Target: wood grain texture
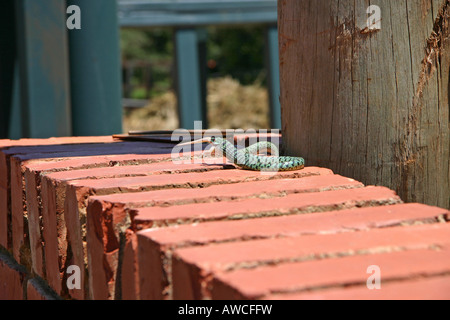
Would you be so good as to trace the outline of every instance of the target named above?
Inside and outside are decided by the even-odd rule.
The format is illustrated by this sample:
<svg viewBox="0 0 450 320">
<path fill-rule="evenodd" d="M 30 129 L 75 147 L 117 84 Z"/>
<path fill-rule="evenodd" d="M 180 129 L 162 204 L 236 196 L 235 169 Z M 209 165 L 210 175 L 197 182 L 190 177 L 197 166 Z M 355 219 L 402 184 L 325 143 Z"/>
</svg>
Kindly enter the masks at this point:
<svg viewBox="0 0 450 320">
<path fill-rule="evenodd" d="M 305 158 L 307 165 L 325 166 L 340 174 L 352 177 L 367 184 L 382 185 L 395 189 L 406 202 L 419 202 L 449 208 L 450 189 L 449 184 L 449 132 L 450 4 L 449 0 L 379 0 L 375 3 L 367 0 L 344 1 L 328 0 L 278 0 L 281 95 L 284 153 Z M 366 32 L 368 14 L 366 10 L 372 3 L 381 7 L 381 30 Z"/>
</svg>

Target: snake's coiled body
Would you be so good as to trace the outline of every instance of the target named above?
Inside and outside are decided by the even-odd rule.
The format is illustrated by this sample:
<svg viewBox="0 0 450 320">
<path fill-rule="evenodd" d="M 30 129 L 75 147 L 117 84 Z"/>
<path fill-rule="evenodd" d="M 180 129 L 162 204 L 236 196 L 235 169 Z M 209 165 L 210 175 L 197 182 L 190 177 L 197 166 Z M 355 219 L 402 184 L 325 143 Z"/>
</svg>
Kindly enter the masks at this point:
<svg viewBox="0 0 450 320">
<path fill-rule="evenodd" d="M 278 148 L 273 144 L 269 142 L 261 142 L 254 144 L 247 148 L 239 150 L 231 143 L 225 139 L 220 138 L 216 138 L 211 141 L 215 146 L 220 148 L 228 160 L 232 161 L 237 166 L 242 169 L 258 171 L 294 171 L 303 169 L 305 165 L 304 159 L 299 157 L 278 156 Z M 258 155 L 257 152 L 264 149 L 268 149 L 272 155 L 275 154 L 275 156 L 270 156 Z"/>
</svg>

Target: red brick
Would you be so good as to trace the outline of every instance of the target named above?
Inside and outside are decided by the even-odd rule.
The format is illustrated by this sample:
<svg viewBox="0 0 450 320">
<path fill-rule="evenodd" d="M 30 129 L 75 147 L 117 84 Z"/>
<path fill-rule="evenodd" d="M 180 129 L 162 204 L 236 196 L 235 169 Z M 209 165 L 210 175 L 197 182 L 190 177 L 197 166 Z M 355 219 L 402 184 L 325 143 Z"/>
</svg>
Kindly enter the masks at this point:
<svg viewBox="0 0 450 320">
<path fill-rule="evenodd" d="M 174 166 L 169 162 L 160 162 L 162 163 L 157 163 L 145 165 L 125 166 L 119 166 L 99 168 L 84 169 L 69 171 L 51 173 L 47 175 L 47 178 L 53 180 L 66 181 L 88 179 L 98 179 L 113 178 L 147 176 L 155 174 L 170 174 L 196 172 L 206 172 L 215 170 L 224 169 L 225 164 L 219 165 L 191 164 L 182 164 Z"/>
<path fill-rule="evenodd" d="M 28 281 L 27 286 L 27 300 L 39 301 L 46 300 L 48 300 L 46 298 L 39 289 L 32 281 Z"/>
<path fill-rule="evenodd" d="M 27 295 L 26 299 L 29 300 L 59 300 L 62 299 L 58 296 L 56 294 L 42 279 L 36 278 L 31 278 L 27 283 Z"/>
<path fill-rule="evenodd" d="M 11 232 L 9 228 L 11 221 L 9 203 L 9 183 L 10 185 L 9 176 L 10 178 L 9 164 L 7 160 L 5 155 L 0 151 L 0 245 L 6 248 L 10 249 L 12 244 L 9 236 Z"/>
<path fill-rule="evenodd" d="M 10 167 L 9 160 L 12 155 L 23 154 L 36 151 L 49 151 L 62 147 L 69 150 L 77 144 L 108 143 L 110 144 L 114 140 L 110 137 L 69 137 L 67 138 L 35 139 L 26 139 L 14 141 L 12 140 L 2 140 L 0 147 L 0 244 L 9 249 L 12 248 L 11 237 L 7 236 L 11 234 L 7 227 L 11 224 L 10 209 Z"/>
<path fill-rule="evenodd" d="M 24 274 L 13 269 L 0 260 L 0 300 L 23 300 L 23 288 Z"/>
<path fill-rule="evenodd" d="M 168 163 L 163 162 L 149 165 L 131 166 L 119 166 L 100 168 L 74 170 L 72 171 L 61 171 L 54 173 L 50 173 L 46 175 L 42 184 L 54 188 L 58 188 L 57 184 L 67 181 L 78 179 L 85 179 L 92 178 L 94 179 L 120 177 L 143 176 L 154 174 L 160 174 L 170 172 Z M 29 225 L 30 244 L 33 261 L 34 272 L 43 277 L 42 252 L 41 239 L 39 219 L 41 212 L 39 202 L 41 195 L 37 193 L 41 178 L 35 170 L 31 171 L 27 168 L 25 172 L 25 176 L 27 196 L 27 206 Z M 176 172 L 201 171 L 206 171 L 222 169 L 224 167 L 219 165 L 210 166 L 206 166 L 199 164 L 193 164 L 189 165 L 181 165 L 172 170 Z M 53 196 L 48 194 L 49 192 L 54 193 L 56 191 L 45 188 L 46 197 Z M 48 215 L 44 215 L 44 219 L 52 219 Z M 50 256 L 46 258 L 48 262 L 53 261 Z M 47 207 L 55 204 L 46 202 Z M 47 233 L 46 239 L 53 239 Z M 55 212 L 48 209 L 47 212 Z M 47 181 L 51 181 L 50 185 Z"/>
<path fill-rule="evenodd" d="M 37 223 L 41 214 L 38 202 L 40 199 L 40 175 L 45 173 L 72 169 L 78 165 L 82 167 L 91 166 L 105 166 L 122 164 L 159 161 L 168 159 L 169 155 L 135 155 L 107 156 L 87 158 L 69 159 L 40 159 L 38 158 L 52 157 L 66 155 L 77 155 L 80 151 L 72 150 L 78 148 L 84 152 L 88 149 L 96 146 L 95 151 L 89 151 L 89 153 L 124 153 L 128 151 L 136 151 L 152 153 L 156 150 L 148 150 L 149 144 L 142 144 L 137 148 L 130 144 L 126 146 L 122 143 L 118 144 L 108 144 L 102 152 L 96 149 L 104 145 L 93 145 L 79 147 L 74 145 L 53 146 L 45 147 L 48 153 L 36 154 L 25 153 L 11 157 L 11 168 L 13 176 L 11 187 L 14 193 L 12 208 L 13 213 L 16 217 L 12 222 L 15 236 L 13 238 L 13 251 L 16 259 L 29 260 L 32 258 L 34 271 L 39 275 L 43 277 L 42 254 L 42 243 L 40 233 L 41 226 Z M 25 171 L 25 178 L 30 181 L 30 185 L 27 189 L 31 196 L 26 198 L 26 202 L 22 201 L 25 195 L 24 191 L 23 176 L 20 180 L 19 175 L 23 175 Z M 29 217 L 33 223 L 29 225 L 34 229 L 28 239 L 27 221 L 20 220 L 22 214 L 25 220 Z M 7 216 L 2 215 L 0 218 L 5 225 L 9 225 Z M 25 252 L 27 253 L 31 250 L 32 257 L 21 257 L 20 254 Z M 57 151 L 64 150 L 71 150 L 64 153 L 53 153 L 56 147 Z M 136 165 L 133 170 L 143 170 L 146 168 L 138 169 Z M 4 196 L 9 199 L 8 193 L 4 193 Z M 8 153 L 15 154 L 9 148 Z M 160 151 L 163 149 L 159 148 L 155 151 Z M 32 210 L 27 212 L 29 206 Z M 22 197 L 17 196 L 22 192 Z M 3 242 L 8 243 L 7 238 Z M 40 151 L 44 147 L 40 146 Z M 84 174 L 89 174 L 89 172 L 84 172 Z M 29 240 L 33 243 L 28 244 Z M 21 148 L 19 152 L 23 152 Z"/>
<path fill-rule="evenodd" d="M 171 252 L 170 247 L 161 246 L 159 243 L 151 241 L 150 238 L 138 233 L 138 242 L 137 259 L 138 261 L 140 300 L 153 300 L 170 299 L 172 295 L 170 285 L 170 267 L 169 263 Z"/>
<path fill-rule="evenodd" d="M 10 257 L 9 254 L 5 253 L 0 248 L 0 300 L 23 300 L 23 285 L 26 280 L 27 276 L 27 271 Z"/>
<path fill-rule="evenodd" d="M 436 277 L 415 279 L 406 281 L 394 282 L 382 284 L 381 290 L 368 290 L 366 286 L 359 286 L 347 288 L 340 288 L 300 293 L 273 295 L 269 295 L 264 299 L 271 300 L 450 300 L 450 276 L 438 276 Z"/>
<path fill-rule="evenodd" d="M 197 299 L 210 298 L 207 292 L 202 293 L 202 288 L 208 288 L 208 277 L 214 272 L 261 266 L 262 265 L 330 258 L 341 256 L 371 254 L 383 252 L 424 249 L 434 246 L 450 245 L 450 224 L 435 224 L 421 226 L 381 229 L 359 232 L 351 232 L 327 235 L 314 235 L 289 238 L 271 239 L 228 243 L 175 250 L 172 263 L 173 293 L 173 299 Z"/>
<path fill-rule="evenodd" d="M 27 147 L 36 148 L 40 148 L 37 146 L 46 145 L 71 144 L 78 143 L 113 142 L 112 137 L 69 137 L 65 138 L 37 139 L 7 140 L 0 140 L 0 186 L 8 190 L 9 182 L 8 178 L 9 176 L 9 156 L 25 152 L 31 150 Z"/>
<path fill-rule="evenodd" d="M 196 221 L 208 221 L 282 215 L 352 208 L 357 207 L 400 203 L 401 201 L 395 192 L 383 187 L 368 187 L 364 188 L 321 192 L 303 194 L 290 194 L 283 198 L 263 199 L 248 199 L 228 202 L 212 203 L 187 204 L 182 206 L 141 208 L 137 212 L 135 220 L 138 224 L 153 226 L 165 226 L 177 223 L 188 223 Z M 243 190 L 240 184 L 236 184 L 236 191 Z"/>
<path fill-rule="evenodd" d="M 10 206 L 18 208 L 21 205 L 10 205 L 11 197 L 10 193 L 11 183 L 20 183 L 17 179 L 10 181 L 11 174 L 10 170 L 12 170 L 24 172 L 23 163 L 27 160 L 31 161 L 49 159 L 69 157 L 82 157 L 100 155 L 122 154 L 133 153 L 143 154 L 150 158 L 152 154 L 166 154 L 166 158 L 169 157 L 171 149 L 173 145 L 166 144 L 157 144 L 149 142 L 113 142 L 111 137 L 69 138 L 51 139 L 43 144 L 41 140 L 31 140 L 23 143 L 17 142 L 17 146 L 12 146 L 0 150 L 0 184 L 1 188 L 0 192 L 2 207 L 0 207 L 0 230 L 2 235 L 0 241 L 5 247 L 10 248 L 13 246 L 10 235 L 8 239 L 8 226 L 11 222 L 10 214 L 9 208 Z M 16 163 L 14 167 L 9 163 L 13 155 Z M 15 245 L 22 246 L 23 241 L 20 239 L 15 241 Z M 21 234 L 20 230 L 21 226 L 20 223 L 17 227 L 17 234 Z M 19 202 L 20 198 L 13 197 L 12 199 Z M 17 247 L 14 252 L 17 258 Z M 16 186 L 17 191 L 20 186 Z"/>
<path fill-rule="evenodd" d="M 45 151 L 60 145 L 72 146 L 75 144 L 110 143 L 115 141 L 109 135 L 105 137 L 67 137 L 61 138 L 39 139 L 6 140 L 1 140 L 0 145 L 0 227 L 0 244 L 9 249 L 12 246 L 10 237 L 8 240 L 8 225 L 10 224 L 9 209 L 10 193 L 9 195 L 10 179 L 10 172 L 9 159 L 12 155 L 26 153 L 31 151 L 42 150 L 41 146 L 45 146 Z"/>
<path fill-rule="evenodd" d="M 72 157 L 40 158 L 38 154 L 29 154 L 25 155 L 16 155 L 13 157 L 19 159 L 28 170 L 43 173 L 47 173 L 65 171 L 86 169 L 108 167 L 112 167 L 118 165 L 138 165 L 154 163 L 171 160 L 170 159 L 167 154 L 131 154 L 109 155 L 104 155 L 85 157 Z M 46 157 L 53 156 L 52 154 L 45 154 Z"/>
<path fill-rule="evenodd" d="M 378 266 L 381 271 L 381 282 L 390 281 L 401 279 L 409 279 L 420 276 L 425 277 L 448 273 L 450 269 L 450 251 L 447 247 L 439 250 L 428 249 L 388 253 L 384 254 L 356 256 L 345 257 L 331 260 L 308 261 L 304 262 L 262 267 L 249 270 L 240 270 L 217 274 L 212 281 L 212 299 L 251 299 L 260 298 L 275 293 L 290 292 L 359 284 L 365 284 L 370 275 L 366 272 L 369 266 Z"/>
<path fill-rule="evenodd" d="M 332 174 L 331 170 L 313 167 L 309 167 L 300 171 L 286 172 L 282 172 L 272 175 L 264 175 L 259 172 L 240 170 L 225 170 L 206 172 L 201 174 L 195 173 L 188 173 L 173 175 L 158 175 L 139 177 L 93 180 L 77 180 L 70 183 L 74 186 L 86 186 L 92 189 L 105 190 L 112 190 L 116 191 L 125 190 L 128 192 L 139 191 L 145 191 L 176 188 L 183 188 L 206 187 L 211 185 L 237 183 L 252 181 L 274 180 L 284 178 L 300 178 L 313 175 Z"/>
<path fill-rule="evenodd" d="M 89 295 L 91 299 L 98 300 L 105 300 L 114 298 L 114 270 L 112 270 L 108 262 L 111 252 L 117 255 L 119 250 L 117 242 L 113 248 L 110 244 L 107 250 L 103 247 L 109 243 L 107 242 L 108 238 L 103 236 L 100 232 L 94 232 L 91 230 L 102 229 L 103 226 L 97 226 L 98 220 L 95 224 L 88 213 L 86 223 L 87 233 L 86 237 L 87 247 L 87 257 L 89 269 L 89 289 L 90 291 Z M 100 265 L 100 268 L 93 268 L 92 265 Z"/>
<path fill-rule="evenodd" d="M 8 240 L 9 237 L 7 236 L 11 234 L 11 232 L 9 228 L 10 224 L 10 217 L 7 198 L 8 198 L 8 189 L 4 188 L 0 186 L 0 245 L 6 248 L 10 248 L 12 244 Z"/>
<path fill-rule="evenodd" d="M 113 171 L 119 169 L 117 166 L 136 165 L 129 169 L 129 171 L 148 167 L 144 166 L 137 166 L 137 164 L 165 161 L 168 159 L 166 155 L 117 155 L 112 156 L 102 156 L 75 158 L 32 160 L 22 161 L 22 167 L 25 171 L 26 199 L 26 206 L 28 213 L 28 218 L 34 220 L 34 223 L 30 223 L 29 227 L 35 230 L 30 230 L 31 252 L 33 259 L 33 267 L 35 272 L 44 278 L 46 276 L 42 273 L 43 267 L 41 263 L 42 237 L 40 233 L 41 225 L 35 223 L 43 215 L 42 221 L 44 232 L 48 231 L 51 233 L 46 235 L 46 239 L 58 239 L 60 249 L 65 247 L 65 234 L 61 234 L 61 238 L 57 238 L 55 234 L 56 221 L 48 221 L 51 217 L 44 213 L 53 212 L 54 207 L 48 208 L 56 201 L 55 194 L 44 193 L 52 198 L 41 197 L 42 193 L 41 188 L 47 190 L 47 183 L 41 183 L 42 176 L 53 172 L 57 172 L 63 176 L 68 174 L 68 171 L 73 170 L 77 171 L 83 177 L 88 177 L 90 173 L 88 168 L 100 168 Z M 57 252 L 55 241 L 50 241 L 46 243 L 46 254 Z M 54 265 L 47 266 L 50 273 L 57 276 L 59 284 L 60 280 L 59 272 L 54 269 Z M 23 160 L 23 157 L 16 156 L 13 158 Z M 47 261 L 55 261 L 51 258 L 47 257 Z M 45 204 L 42 208 L 40 201 Z M 51 285 L 56 285 L 53 280 Z M 61 231 L 61 225 L 57 229 Z M 55 287 L 56 291 L 61 288 Z M 55 226 L 51 229 L 50 225 Z M 57 223 L 61 224 L 61 220 Z M 111 166 L 115 168 L 108 168 Z"/>
<path fill-rule="evenodd" d="M 63 144 L 69 145 L 71 144 L 94 143 L 102 143 L 113 142 L 112 137 L 69 137 L 65 138 L 37 139 L 7 140 L 1 140 L 0 145 L 0 186 L 6 188 L 8 187 L 8 175 L 9 167 L 8 163 L 10 155 L 33 152 L 37 150 L 41 150 L 41 146 L 49 146 L 46 150 L 52 146 Z"/>
<path fill-rule="evenodd" d="M 44 180 L 41 184 L 42 206 L 41 212 L 42 216 L 42 224 L 43 226 L 42 235 L 45 242 L 45 261 L 46 273 L 45 278 L 57 293 L 62 294 L 62 275 L 64 271 L 68 266 L 66 262 L 67 248 L 67 230 L 63 216 L 57 213 L 63 211 L 64 190 L 58 190 L 54 192 L 48 182 Z"/>
<path fill-rule="evenodd" d="M 41 230 L 42 226 L 41 221 L 40 196 L 39 192 L 40 188 L 38 177 L 27 172 L 25 172 L 25 183 L 26 205 L 23 210 L 22 214 L 27 217 L 28 230 L 24 230 L 24 234 L 28 234 L 29 238 L 31 259 L 31 264 L 33 273 L 38 275 L 41 277 L 45 277 L 44 271 L 43 248 L 43 239 L 41 235 Z M 29 200 L 33 199 L 33 201 Z"/>
<path fill-rule="evenodd" d="M 149 237 L 162 245 L 171 245 L 179 243 L 185 245 L 190 243 L 201 244 L 212 242 L 222 242 L 247 239 L 258 239 L 283 236 L 305 235 L 321 233 L 336 233 L 348 231 L 358 231 L 397 226 L 407 224 L 430 222 L 436 222 L 440 216 L 447 214 L 447 210 L 420 204 L 399 204 L 397 205 L 362 208 L 315 213 L 244 220 L 210 222 L 206 223 L 189 225 L 179 225 L 161 229 L 149 229 L 138 232 L 144 237 Z"/>
<path fill-rule="evenodd" d="M 100 194 L 116 192 L 137 191 L 141 190 L 145 188 L 152 189 L 205 186 L 217 184 L 234 183 L 241 181 L 262 179 L 262 180 L 299 177 L 322 174 L 328 175 L 332 174 L 330 170 L 315 168 L 307 168 L 299 172 L 281 173 L 273 176 L 263 175 L 257 172 L 238 170 L 224 170 L 199 174 L 194 173 L 146 177 L 137 177 L 133 179 L 125 178 L 84 181 L 75 181 L 68 183 L 67 194 L 73 194 L 70 203 L 79 204 L 76 200 L 80 198 L 83 193 L 74 196 L 79 188 L 84 188 L 84 194 Z M 110 205 L 106 204 L 104 209 L 102 204 L 96 204 L 94 209 L 91 205 L 92 213 L 88 215 L 88 219 L 94 219 L 98 225 L 104 220 L 111 220 L 105 216 L 120 216 L 117 221 L 122 221 L 124 212 L 123 205 L 113 204 Z M 102 279 L 108 279 L 108 282 L 114 281 L 114 277 L 108 277 L 109 270 L 102 271 L 105 267 L 102 259 L 97 259 L 106 252 L 109 258 L 114 256 L 106 248 L 106 243 L 103 247 L 98 244 L 92 244 L 91 248 L 103 248 L 103 250 L 91 254 L 93 261 L 89 263 L 89 267 L 93 269 L 90 273 L 100 274 L 103 273 Z M 103 233 L 105 228 L 97 227 L 96 235 L 91 235 L 88 244 L 96 242 L 101 243 L 103 237 L 113 237 L 118 239 L 118 234 L 114 231 L 110 231 L 113 235 L 98 235 Z M 104 298 L 113 296 L 112 292 L 105 292 L 106 286 L 100 284 L 91 288 L 93 297 L 99 297 Z M 191 194 L 191 197 L 202 198 L 204 192 L 209 193 L 208 188 L 197 189 L 196 195 Z M 70 214 L 66 209 L 65 216 L 69 214 L 76 215 L 76 206 L 73 206 Z M 183 189 L 179 189 L 174 194 L 183 193 Z M 110 207 L 116 213 L 108 212 Z M 118 250 L 118 240 L 115 240 L 116 246 Z M 80 212 L 84 211 L 81 207 Z M 95 226 L 94 222 L 90 225 Z M 115 252 L 117 257 L 118 251 Z M 103 185 L 103 189 L 99 188 Z M 115 260 L 112 264 L 116 264 Z"/>
<path fill-rule="evenodd" d="M 11 164 L 11 186 L 10 190 L 11 198 L 11 215 L 12 237 L 12 250 L 14 258 L 18 261 L 27 265 L 27 267 L 31 267 L 28 253 L 29 251 L 29 242 L 28 235 L 26 231 L 26 221 L 27 215 L 26 208 L 24 208 L 24 186 L 22 173 L 22 169 L 19 163 L 13 161 Z"/>
<path fill-rule="evenodd" d="M 38 221 L 40 217 L 40 207 L 34 200 L 39 198 L 39 191 L 40 183 L 38 175 L 45 170 L 51 171 L 62 170 L 67 170 L 67 167 L 62 167 L 61 162 L 69 161 L 62 157 L 77 157 L 90 156 L 94 154 L 110 154 L 115 147 L 114 153 L 129 153 L 131 150 L 118 150 L 116 145 L 125 146 L 129 145 L 134 150 L 139 153 L 160 153 L 171 150 L 171 148 L 158 148 L 162 144 L 154 145 L 148 142 L 142 143 L 115 143 L 113 147 L 97 144 L 114 142 L 110 137 L 90 138 L 69 138 L 23 141 L 18 142 L 2 141 L 1 146 L 8 148 L 2 155 L 6 159 L 4 168 L 7 168 L 10 156 L 15 156 L 17 162 L 13 169 L 14 173 L 15 193 L 14 199 L 18 201 L 12 207 L 16 213 L 14 222 L 16 238 L 14 248 L 15 255 L 18 259 L 25 260 L 28 265 L 32 263 L 33 271 L 42 275 L 42 249 L 38 247 L 42 241 L 39 233 L 41 226 Z M 11 224 L 8 220 L 9 210 L 9 188 L 2 193 L 5 199 L 6 219 L 4 214 L 0 217 L 0 221 L 6 228 Z M 27 202 L 23 201 L 24 192 L 23 187 L 23 172 L 29 169 L 30 174 L 28 191 L 29 195 Z M 31 256 L 24 257 L 19 254 L 28 251 L 28 235 L 31 241 Z M 41 161 L 42 168 L 35 171 L 30 169 L 29 164 L 36 164 Z M 32 227 L 31 234 L 27 229 L 27 222 Z M 4 241 L 5 246 L 10 247 L 7 237 Z M 21 206 L 24 220 L 19 214 Z M 10 182 L 6 179 L 5 185 L 9 186 Z M 79 147 L 80 143 L 88 143 Z M 18 197 L 19 193 L 22 193 L 22 197 Z M 94 141 L 97 145 L 91 144 Z M 34 178 L 31 173 L 35 174 Z M 69 148 L 66 144 L 70 144 Z M 21 180 L 19 176 L 20 171 Z"/>
<path fill-rule="evenodd" d="M 137 193 L 114 194 L 103 196 L 96 196 L 90 197 L 90 202 L 97 201 L 101 203 L 97 210 L 110 210 L 112 207 L 116 213 L 120 210 L 127 210 L 127 207 L 134 206 L 164 205 L 194 202 L 206 202 L 221 201 L 249 197 L 257 197 L 284 196 L 285 194 L 307 192 L 318 192 L 320 191 L 362 187 L 362 184 L 353 180 L 336 175 L 325 175 L 323 176 L 313 176 L 300 179 L 288 179 L 276 180 L 268 184 L 266 181 L 246 182 L 239 184 L 244 188 L 246 192 L 236 191 L 235 185 L 215 185 L 202 189 L 200 193 L 198 189 L 178 189 L 175 193 L 172 189 Z M 124 299 L 134 299 L 138 290 L 138 283 L 124 278 L 122 281 L 122 295 Z M 130 263 L 129 269 L 133 270 L 137 268 L 134 257 L 131 259 L 123 259 L 124 264 Z M 134 250 L 131 249 L 132 246 L 127 242 L 126 249 L 130 248 L 130 255 L 134 254 Z M 91 215 L 98 216 L 103 215 L 99 212 L 92 212 Z M 133 275 L 137 273 L 122 272 L 123 275 Z"/>
<path fill-rule="evenodd" d="M 67 238 L 66 237 L 68 252 L 72 252 L 72 256 L 70 260 L 66 260 L 66 265 L 77 265 L 81 270 L 85 270 L 86 263 L 85 254 L 86 247 L 83 239 L 85 236 L 86 228 L 82 228 L 82 224 L 85 219 L 79 209 L 84 210 L 83 204 L 85 197 L 85 195 L 89 193 L 87 188 L 80 188 L 72 190 L 75 191 L 66 193 L 66 199 L 64 209 L 64 224 L 66 228 Z M 78 300 L 87 298 L 87 292 L 85 292 L 85 287 L 83 284 L 81 290 L 69 290 L 69 295 L 73 298 Z M 81 283 L 85 284 L 85 272 L 81 272 Z M 68 254 L 64 255 L 69 258 Z M 79 204 L 81 208 L 78 207 Z"/>
<path fill-rule="evenodd" d="M 164 290 L 170 290 L 169 283 L 171 275 L 170 257 L 174 249 L 179 248 L 214 243 L 283 237 L 289 237 L 322 233 L 336 233 L 349 231 L 368 230 L 375 228 L 383 228 L 419 222 L 437 222 L 440 216 L 445 215 L 448 211 L 440 208 L 430 207 L 420 204 L 399 204 L 401 205 L 385 206 L 327 212 L 244 220 L 211 222 L 191 225 L 181 225 L 164 228 L 149 229 L 138 232 L 138 254 L 139 265 L 143 266 L 140 271 L 140 290 L 142 299 L 162 299 Z"/>
<path fill-rule="evenodd" d="M 214 170 L 223 169 L 222 165 L 205 166 L 200 164 L 170 166 L 170 163 L 164 162 L 138 166 L 123 166 L 108 168 L 100 168 L 51 173 L 42 177 L 42 193 L 43 209 L 42 214 L 44 226 L 44 239 L 58 239 L 60 243 L 46 243 L 46 248 L 45 252 L 47 268 L 47 278 L 58 293 L 62 289 L 59 283 L 61 281 L 60 274 L 65 268 L 66 263 L 65 258 L 67 251 L 67 238 L 66 223 L 61 219 L 65 209 L 65 183 L 80 178 L 84 178 L 91 177 L 96 180 L 104 178 L 109 181 L 113 181 L 117 179 L 110 178 L 116 175 L 119 177 L 146 176 L 154 174 L 161 174 L 169 172 L 167 168 L 171 168 L 174 172 Z M 74 203 L 78 204 L 85 200 L 84 196 L 90 192 L 82 194 Z M 36 201 L 31 196 L 30 201 Z M 82 188 L 87 192 L 89 188 Z"/>
<path fill-rule="evenodd" d="M 276 197 L 296 193 L 318 192 L 343 189 L 360 188 L 363 184 L 352 179 L 336 175 L 330 175 L 311 176 L 300 179 L 287 179 L 275 180 L 270 183 L 266 181 L 241 182 L 237 191 L 235 184 L 217 185 L 213 185 L 206 188 L 200 192 L 196 189 L 191 189 L 187 188 L 179 189 L 175 192 L 170 189 L 136 193 L 116 194 L 92 197 L 90 198 L 107 203 L 125 203 L 130 207 L 140 207 L 173 204 L 180 204 L 221 201 L 255 197 L 261 198 L 266 197 Z"/>
<path fill-rule="evenodd" d="M 123 252 L 124 250 L 122 261 L 121 274 L 117 277 L 121 282 L 121 298 L 124 300 L 139 300 L 140 298 L 139 272 L 138 265 L 136 259 L 137 246 L 138 246 L 136 233 L 131 230 L 127 230 L 125 234 L 126 234 L 126 239 Z"/>
</svg>

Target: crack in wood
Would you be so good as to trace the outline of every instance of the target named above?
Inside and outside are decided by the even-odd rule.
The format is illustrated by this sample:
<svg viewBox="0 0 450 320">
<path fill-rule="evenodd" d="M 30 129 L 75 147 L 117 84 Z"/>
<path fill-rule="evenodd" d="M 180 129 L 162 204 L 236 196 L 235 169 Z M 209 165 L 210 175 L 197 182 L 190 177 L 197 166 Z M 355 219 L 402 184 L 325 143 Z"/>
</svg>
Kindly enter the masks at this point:
<svg viewBox="0 0 450 320">
<path fill-rule="evenodd" d="M 426 55 L 422 62 L 421 70 L 413 99 L 411 112 L 408 117 L 406 128 L 405 137 L 402 144 L 402 154 L 401 158 L 402 176 L 403 181 L 402 186 L 404 194 L 408 194 L 408 180 L 411 176 L 411 172 L 424 150 L 417 145 L 418 127 L 418 123 L 421 117 L 423 106 L 422 97 L 423 99 L 423 92 L 430 79 L 432 78 L 435 72 L 441 64 L 441 57 L 445 51 L 445 47 L 450 37 L 450 0 L 446 0 L 441 7 L 434 22 L 433 29 L 426 41 L 425 53 Z"/>
</svg>

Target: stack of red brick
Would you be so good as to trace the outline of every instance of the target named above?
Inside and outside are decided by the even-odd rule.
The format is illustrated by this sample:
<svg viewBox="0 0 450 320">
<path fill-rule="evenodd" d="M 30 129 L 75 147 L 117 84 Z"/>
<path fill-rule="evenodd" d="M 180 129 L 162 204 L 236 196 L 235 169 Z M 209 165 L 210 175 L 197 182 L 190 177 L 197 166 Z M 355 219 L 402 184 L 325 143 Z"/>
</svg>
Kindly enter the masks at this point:
<svg viewBox="0 0 450 320">
<path fill-rule="evenodd" d="M 449 210 L 418 204 L 404 204 L 394 192 L 384 187 L 365 186 L 361 183 L 335 174 L 328 169 L 308 167 L 301 171 L 265 175 L 258 172 L 238 170 L 224 164 L 174 164 L 171 158 L 172 144 L 148 142 L 118 142 L 109 137 L 88 137 L 39 140 L 0 141 L 0 299 L 203 299 L 446 299 L 450 298 L 450 235 Z M 370 287 L 371 281 L 380 275 L 382 289 Z"/>
</svg>

